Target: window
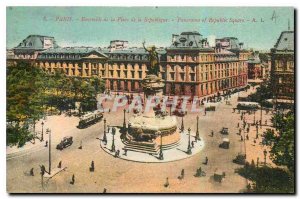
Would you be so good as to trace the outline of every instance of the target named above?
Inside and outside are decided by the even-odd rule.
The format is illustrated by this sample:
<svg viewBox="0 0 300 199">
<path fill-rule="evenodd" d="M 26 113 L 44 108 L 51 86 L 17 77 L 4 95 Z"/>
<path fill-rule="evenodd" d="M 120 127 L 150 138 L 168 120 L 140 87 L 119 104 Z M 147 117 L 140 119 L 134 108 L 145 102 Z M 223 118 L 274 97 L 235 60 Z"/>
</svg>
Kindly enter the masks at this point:
<svg viewBox="0 0 300 199">
<path fill-rule="evenodd" d="M 142 78 L 142 72 L 140 70 L 138 73 L 138 78 Z"/>
<path fill-rule="evenodd" d="M 180 73 L 181 81 L 184 81 L 184 73 Z"/>
<path fill-rule="evenodd" d="M 174 73 L 170 73 L 170 79 L 173 80 L 174 80 Z"/>
<path fill-rule="evenodd" d="M 193 81 L 195 81 L 195 74 L 191 74 L 190 76 L 190 80 Z"/>
</svg>

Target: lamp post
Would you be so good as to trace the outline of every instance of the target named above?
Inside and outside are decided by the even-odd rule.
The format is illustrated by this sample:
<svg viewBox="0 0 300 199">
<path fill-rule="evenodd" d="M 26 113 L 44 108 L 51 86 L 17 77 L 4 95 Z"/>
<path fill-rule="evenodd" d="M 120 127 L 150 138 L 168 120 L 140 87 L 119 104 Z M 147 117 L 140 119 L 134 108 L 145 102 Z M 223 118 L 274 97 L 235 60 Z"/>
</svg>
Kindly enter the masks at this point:
<svg viewBox="0 0 300 199">
<path fill-rule="evenodd" d="M 197 114 L 197 124 L 196 137 L 196 141 L 199 140 L 200 140 L 199 133 L 198 124 L 199 120 L 199 116 Z"/>
<path fill-rule="evenodd" d="M 182 134 L 184 131 L 184 124 L 183 119 L 184 115 L 182 118 L 181 128 L 180 129 Z"/>
<path fill-rule="evenodd" d="M 51 130 L 48 130 L 49 134 L 49 145 L 48 143 L 49 151 L 49 175 L 51 175 Z"/>
<path fill-rule="evenodd" d="M 41 124 L 42 126 L 42 130 L 41 141 L 44 141 L 43 134 L 43 129 L 44 123 L 43 120 Z"/>
<path fill-rule="evenodd" d="M 256 139 L 258 139 L 258 124 L 256 124 Z"/>
<path fill-rule="evenodd" d="M 124 116 L 123 127 L 124 131 L 126 128 L 126 114 L 125 116 L 126 110 L 124 108 L 123 113 L 124 111 Z"/>
<path fill-rule="evenodd" d="M 116 131 L 114 127 L 112 129 L 112 134 L 113 136 L 111 150 L 113 152 L 115 152 L 115 146 L 114 139 L 115 131 Z"/>
<path fill-rule="evenodd" d="M 158 135 L 160 135 L 160 147 L 159 160 L 163 160 L 164 158 L 163 154 L 162 141 L 162 137 L 163 137 L 161 132 L 159 131 L 158 130 Z"/>
<path fill-rule="evenodd" d="M 106 144 L 107 143 L 106 130 L 106 119 L 104 119 L 104 132 L 103 136 L 102 141 L 103 142 Z"/>
<path fill-rule="evenodd" d="M 264 165 L 266 165 L 266 160 L 267 152 L 265 148 L 263 152 L 264 154 Z"/>
<path fill-rule="evenodd" d="M 190 154 L 188 155 L 192 154 L 191 148 L 190 137 L 190 132 L 191 130 L 192 129 L 188 128 L 188 139 L 189 137 L 188 142 L 187 154 Z"/>
</svg>

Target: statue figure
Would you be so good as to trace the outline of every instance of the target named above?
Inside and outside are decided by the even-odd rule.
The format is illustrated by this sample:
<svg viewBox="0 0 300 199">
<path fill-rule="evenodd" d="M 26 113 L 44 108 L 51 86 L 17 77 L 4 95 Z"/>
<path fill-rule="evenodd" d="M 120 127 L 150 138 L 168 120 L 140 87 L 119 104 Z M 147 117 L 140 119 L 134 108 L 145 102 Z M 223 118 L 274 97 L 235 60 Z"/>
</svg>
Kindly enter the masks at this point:
<svg viewBox="0 0 300 199">
<path fill-rule="evenodd" d="M 145 40 L 143 43 L 144 50 L 145 49 L 149 54 L 150 67 L 148 69 L 148 74 L 150 75 L 154 75 L 158 76 L 159 68 L 159 62 L 158 51 L 157 53 L 156 48 L 157 47 L 153 46 L 147 49 L 145 46 Z"/>
</svg>

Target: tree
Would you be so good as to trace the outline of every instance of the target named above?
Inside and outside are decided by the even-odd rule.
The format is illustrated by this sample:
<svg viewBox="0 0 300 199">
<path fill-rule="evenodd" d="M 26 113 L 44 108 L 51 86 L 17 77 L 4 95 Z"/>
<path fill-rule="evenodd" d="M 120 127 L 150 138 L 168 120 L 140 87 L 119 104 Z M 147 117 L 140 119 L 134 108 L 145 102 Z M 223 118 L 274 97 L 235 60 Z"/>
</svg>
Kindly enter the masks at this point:
<svg viewBox="0 0 300 199">
<path fill-rule="evenodd" d="M 285 114 L 281 113 L 277 113 L 272 119 L 272 123 L 274 124 L 277 131 L 276 133 L 269 129 L 263 135 L 266 145 L 267 145 L 271 146 L 270 157 L 271 159 L 276 165 L 285 166 L 290 170 L 288 171 L 294 172 L 295 160 L 295 153 L 294 155 L 295 145 L 294 146 L 295 131 L 294 114 L 291 110 L 289 113 Z"/>
<path fill-rule="evenodd" d="M 259 53 L 259 59 L 263 62 L 268 62 L 268 55 L 265 53 Z"/>
<path fill-rule="evenodd" d="M 14 140 L 21 142 L 28 139 L 29 135 L 28 131 L 24 130 L 23 125 L 25 122 L 32 121 L 33 126 L 35 127 L 35 122 L 42 117 L 43 113 L 42 102 L 42 98 L 43 94 L 42 89 L 43 79 L 42 81 L 43 73 L 40 69 L 35 67 L 30 64 L 24 62 L 20 62 L 15 66 L 9 66 L 7 69 L 7 121 L 10 126 L 7 126 L 7 136 L 9 136 L 9 141 Z M 11 135 L 12 131 L 12 129 L 16 132 Z M 15 138 L 11 137 L 15 136 Z"/>
</svg>

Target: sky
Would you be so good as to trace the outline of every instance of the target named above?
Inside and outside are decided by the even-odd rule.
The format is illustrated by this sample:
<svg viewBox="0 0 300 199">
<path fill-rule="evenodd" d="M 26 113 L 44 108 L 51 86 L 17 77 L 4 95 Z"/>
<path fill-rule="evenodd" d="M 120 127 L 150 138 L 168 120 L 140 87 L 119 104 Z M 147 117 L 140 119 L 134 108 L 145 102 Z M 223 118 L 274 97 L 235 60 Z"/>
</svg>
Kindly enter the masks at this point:
<svg viewBox="0 0 300 199">
<path fill-rule="evenodd" d="M 268 50 L 273 47 L 282 31 L 288 30 L 288 21 L 290 21 L 290 30 L 294 30 L 294 8 L 288 7 L 7 7 L 6 12 L 6 22 L 7 48 L 11 48 L 16 46 L 30 34 L 40 35 L 53 36 L 59 46 L 81 46 L 108 47 L 111 40 L 125 40 L 129 41 L 129 46 L 141 46 L 144 39 L 147 45 L 153 45 L 167 47 L 171 45 L 172 38 L 172 34 L 179 34 L 186 31 L 198 31 L 205 38 L 237 37 L 240 42 L 244 42 L 244 47 L 259 50 Z"/>
</svg>

